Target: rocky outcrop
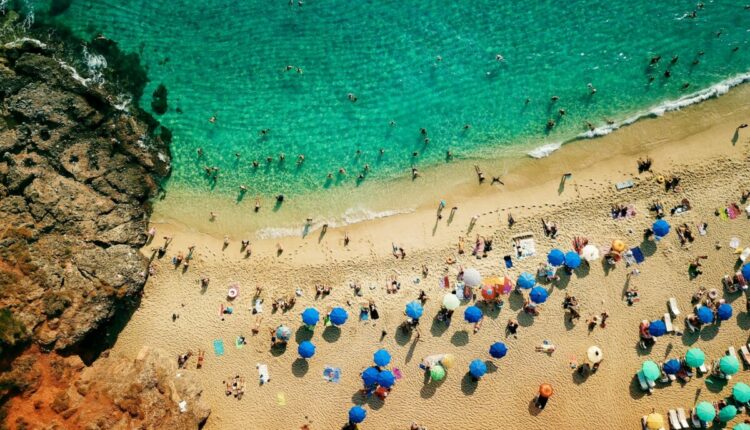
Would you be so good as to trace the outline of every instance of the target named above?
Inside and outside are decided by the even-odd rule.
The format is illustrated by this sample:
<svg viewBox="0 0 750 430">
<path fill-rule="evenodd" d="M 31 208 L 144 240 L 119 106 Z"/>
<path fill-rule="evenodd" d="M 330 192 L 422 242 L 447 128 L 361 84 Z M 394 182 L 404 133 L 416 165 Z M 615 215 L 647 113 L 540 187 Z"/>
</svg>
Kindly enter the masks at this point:
<svg viewBox="0 0 750 430">
<path fill-rule="evenodd" d="M 63 61 L 53 43 L 26 38 L 0 43 L 0 220 L 0 306 L 5 312 L 0 318 L 0 347 L 29 339 L 47 350 L 64 350 L 77 344 L 88 334 L 110 319 L 118 306 L 137 299 L 146 280 L 147 260 L 137 251 L 145 244 L 150 199 L 157 193 L 160 181 L 169 174 L 168 134 L 147 114 L 134 107 L 128 112 L 119 107 L 110 87 L 93 83 Z"/>
<path fill-rule="evenodd" d="M 199 428 L 206 420 L 210 411 L 201 397 L 201 389 L 190 372 L 178 369 L 175 360 L 160 351 L 144 348 L 135 360 L 105 355 L 88 368 L 76 356 L 64 358 L 57 355 L 32 353 L 25 356 L 15 370 L 0 377 L 0 384 L 12 383 L 17 380 L 26 383 L 24 394 L 10 400 L 6 422 L 7 427 L 13 429 L 44 429 L 77 428 L 94 430 L 101 429 L 146 429 L 161 428 L 178 429 Z"/>
</svg>

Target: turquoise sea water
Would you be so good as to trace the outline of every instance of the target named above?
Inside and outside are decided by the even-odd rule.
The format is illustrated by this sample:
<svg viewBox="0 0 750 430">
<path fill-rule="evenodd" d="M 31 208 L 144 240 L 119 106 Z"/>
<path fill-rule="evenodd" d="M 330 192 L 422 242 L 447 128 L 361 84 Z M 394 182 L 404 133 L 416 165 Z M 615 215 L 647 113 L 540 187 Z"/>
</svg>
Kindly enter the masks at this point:
<svg viewBox="0 0 750 430">
<path fill-rule="evenodd" d="M 327 188 L 354 186 L 366 163 L 371 167 L 364 181 L 376 181 L 408 174 L 412 165 L 420 168 L 444 161 L 448 148 L 459 157 L 488 156 L 504 151 L 514 153 L 567 139 L 586 131 L 586 120 L 598 126 L 698 90 L 750 70 L 750 13 L 740 1 L 707 1 L 701 10 L 694 1 L 633 0 L 621 2 L 599 0 L 506 2 L 502 1 L 306 0 L 302 6 L 282 0 L 204 0 L 74 0 L 69 9 L 57 18 L 85 37 L 102 33 L 118 42 L 124 50 L 139 51 L 152 79 L 141 104 L 150 110 L 150 94 L 160 82 L 168 88 L 170 110 L 159 118 L 174 131 L 172 185 L 235 195 L 239 184 L 247 184 L 251 194 L 295 194 Z M 202 170 L 203 165 L 219 166 L 221 175 L 214 189 Z M 295 162 L 297 154 L 304 153 L 307 160 L 299 167 Z M 426 146 L 419 128 L 426 128 L 430 142 Z M 654 55 L 663 57 L 655 67 L 648 67 Z M 557 123 L 551 131 L 545 127 L 549 118 Z M 46 2 L 36 0 L 31 5 L 44 9 Z M 206 153 L 202 160 L 195 155 L 200 146 Z M 335 173 L 341 166 L 349 173 L 344 177 Z M 286 65 L 302 68 L 302 73 L 286 69 Z M 251 168 L 252 159 L 260 161 L 260 168 Z M 334 180 L 326 181 L 327 172 L 334 172 Z M 261 129 L 270 129 L 266 137 L 258 135 Z M 281 152 L 286 154 L 286 162 L 277 161 Z M 592 96 L 587 83 L 598 89 Z M 687 17 L 695 9 L 697 18 Z"/>
</svg>

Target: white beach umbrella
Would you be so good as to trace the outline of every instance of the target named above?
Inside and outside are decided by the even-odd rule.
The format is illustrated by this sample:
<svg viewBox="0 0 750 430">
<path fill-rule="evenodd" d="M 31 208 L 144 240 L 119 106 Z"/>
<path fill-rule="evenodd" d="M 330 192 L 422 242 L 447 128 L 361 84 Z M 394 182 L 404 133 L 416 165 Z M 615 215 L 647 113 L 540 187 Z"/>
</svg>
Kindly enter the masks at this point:
<svg viewBox="0 0 750 430">
<path fill-rule="evenodd" d="M 443 299 L 443 305 L 446 309 L 450 310 L 454 310 L 458 308 L 460 305 L 460 301 L 456 295 L 454 294 L 446 294 Z"/>
<path fill-rule="evenodd" d="M 475 268 L 470 268 L 465 270 L 463 277 L 464 282 L 467 286 L 471 287 L 475 287 L 481 284 L 481 275 Z"/>
<path fill-rule="evenodd" d="M 594 364 L 601 362 L 603 358 L 602 352 L 600 348 L 596 346 L 591 346 L 587 351 L 587 356 L 589 360 L 590 361 Z"/>
<path fill-rule="evenodd" d="M 750 255 L 750 247 L 746 248 L 743 248 L 745 249 L 741 252 L 740 257 L 741 261 L 745 262 Z"/>
<path fill-rule="evenodd" d="M 581 252 L 581 256 L 587 261 L 594 261 L 600 259 L 600 251 L 595 245 L 589 244 L 584 246 Z"/>
</svg>

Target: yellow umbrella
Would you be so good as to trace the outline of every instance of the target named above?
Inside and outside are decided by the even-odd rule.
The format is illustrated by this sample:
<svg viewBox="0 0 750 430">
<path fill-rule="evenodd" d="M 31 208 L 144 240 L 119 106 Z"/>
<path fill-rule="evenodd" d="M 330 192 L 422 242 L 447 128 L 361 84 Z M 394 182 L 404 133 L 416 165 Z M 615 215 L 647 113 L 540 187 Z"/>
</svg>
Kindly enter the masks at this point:
<svg viewBox="0 0 750 430">
<path fill-rule="evenodd" d="M 664 428 L 664 417 L 660 414 L 656 413 L 652 413 L 647 416 L 646 425 L 647 429 L 652 430 L 659 430 Z"/>
<path fill-rule="evenodd" d="M 617 239 L 612 242 L 612 249 L 617 252 L 623 252 L 626 248 L 626 244 L 621 240 Z"/>
<path fill-rule="evenodd" d="M 451 354 L 447 354 L 442 358 L 441 363 L 444 368 L 449 369 L 455 364 L 455 357 Z"/>
<path fill-rule="evenodd" d="M 484 286 L 502 286 L 503 284 L 503 280 L 502 280 L 498 277 L 490 277 L 488 278 L 484 278 L 482 281 Z"/>
</svg>

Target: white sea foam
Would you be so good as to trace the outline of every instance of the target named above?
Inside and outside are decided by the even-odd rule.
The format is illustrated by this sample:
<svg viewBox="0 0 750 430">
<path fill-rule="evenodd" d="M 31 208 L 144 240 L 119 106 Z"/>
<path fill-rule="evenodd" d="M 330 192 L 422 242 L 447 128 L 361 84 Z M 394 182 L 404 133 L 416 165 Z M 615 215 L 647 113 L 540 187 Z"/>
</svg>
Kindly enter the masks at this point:
<svg viewBox="0 0 750 430">
<path fill-rule="evenodd" d="M 317 221 L 308 226 L 302 225 L 291 227 L 270 227 L 261 229 L 256 232 L 256 236 L 260 239 L 272 239 L 284 237 L 304 236 L 308 235 L 321 228 L 325 224 L 332 228 L 341 227 L 358 223 L 392 216 L 400 214 L 411 213 L 414 209 L 374 211 L 364 208 L 359 207 L 355 208 L 350 208 L 345 211 L 341 218 Z"/>
<path fill-rule="evenodd" d="M 103 70 L 107 68 L 107 62 L 105 57 L 99 54 L 91 53 L 84 45 L 83 50 L 83 56 L 86 63 L 88 73 L 91 81 L 100 85 L 104 83 Z"/>
<path fill-rule="evenodd" d="M 604 136 L 620 128 L 634 123 L 643 118 L 656 117 L 661 116 L 668 112 L 679 110 L 685 107 L 705 101 L 725 94 L 732 88 L 743 83 L 750 81 L 750 71 L 727 79 L 702 90 L 686 95 L 678 99 L 664 102 L 649 109 L 635 114 L 621 121 L 601 126 L 580 134 L 569 140 L 562 142 L 546 144 L 529 151 L 527 155 L 533 158 L 545 158 L 565 144 L 576 140 L 583 139 L 594 138 Z"/>
<path fill-rule="evenodd" d="M 4 15 L 7 9 L 8 0 L 0 0 L 0 14 L 2 14 Z"/>
<path fill-rule="evenodd" d="M 21 37 L 23 38 L 18 38 L 10 42 L 5 43 L 3 46 L 6 49 L 13 49 L 22 47 L 26 43 L 33 45 L 40 49 L 44 49 L 48 46 L 37 39 L 25 37 Z"/>
</svg>

